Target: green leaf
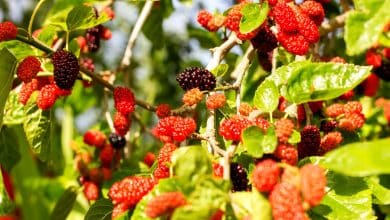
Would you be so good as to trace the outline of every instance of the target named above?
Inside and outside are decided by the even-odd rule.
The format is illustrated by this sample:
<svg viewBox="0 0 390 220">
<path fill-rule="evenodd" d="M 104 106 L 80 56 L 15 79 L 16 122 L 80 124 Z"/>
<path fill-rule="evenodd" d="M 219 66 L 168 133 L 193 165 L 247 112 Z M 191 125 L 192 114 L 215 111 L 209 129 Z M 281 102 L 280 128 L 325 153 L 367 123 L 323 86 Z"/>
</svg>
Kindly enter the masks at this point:
<svg viewBox="0 0 390 220">
<path fill-rule="evenodd" d="M 9 172 L 13 167 L 17 164 L 21 157 L 19 150 L 21 144 L 22 144 L 17 133 L 21 131 L 19 128 L 19 130 L 14 127 L 11 127 L 5 126 L 1 129 L 0 136 L 0 163 L 2 167 L 3 168 Z"/>
<path fill-rule="evenodd" d="M 227 72 L 229 68 L 229 65 L 227 64 L 219 64 L 217 67 L 212 70 L 211 71 L 212 74 L 216 77 L 220 77 L 224 76 Z"/>
<path fill-rule="evenodd" d="M 367 176 L 381 174 L 390 174 L 390 168 L 389 164 L 390 158 L 390 153 L 389 149 L 390 143 L 390 139 L 383 139 L 370 142 L 361 142 L 349 144 L 332 151 L 326 154 L 322 163 L 326 167 L 331 170 L 351 176 Z"/>
<path fill-rule="evenodd" d="M 1 129 L 3 122 L 3 118 L 5 105 L 7 100 L 7 98 L 10 92 L 13 80 L 13 76 L 16 67 L 17 61 L 15 57 L 7 48 L 3 48 L 0 52 L 0 106 L 0 129 Z"/>
<path fill-rule="evenodd" d="M 330 189 L 322 200 L 320 205 L 312 209 L 313 212 L 322 216 L 328 219 L 356 219 L 373 220 L 377 218 L 373 216 L 373 212 L 371 208 L 371 191 L 365 181 L 361 178 L 349 177 L 334 173 L 329 173 L 327 177 L 328 181 L 328 186 Z"/>
<path fill-rule="evenodd" d="M 47 45 L 52 45 L 52 44 L 54 41 L 55 37 L 57 33 L 57 29 L 56 26 L 50 25 L 49 26 L 43 27 L 41 32 L 39 33 L 38 38 L 41 42 Z"/>
<path fill-rule="evenodd" d="M 270 126 L 267 130 L 265 135 L 263 137 L 261 141 L 261 145 L 263 149 L 264 153 L 272 153 L 275 151 L 277 144 L 277 138 L 275 128 L 272 126 Z"/>
<path fill-rule="evenodd" d="M 52 121 L 51 117 L 52 117 L 52 110 L 45 111 L 38 108 L 36 104 L 36 92 L 30 98 L 25 107 L 25 112 L 26 118 L 23 124 L 23 127 L 29 144 L 32 149 L 37 155 L 43 161 L 47 160 L 50 153 L 51 141 L 50 139 L 52 127 L 51 128 Z"/>
<path fill-rule="evenodd" d="M 33 48 L 26 44 L 17 40 L 12 40 L 10 41 L 1 42 L 0 45 L 0 50 L 6 48 L 15 56 L 17 60 L 20 60 L 30 55 L 35 56 L 37 55 L 35 50 Z"/>
<path fill-rule="evenodd" d="M 364 80 L 370 73 L 372 67 L 366 66 L 360 66 L 351 64 L 329 63 L 318 62 L 314 63 L 306 61 L 299 61 L 277 69 L 275 73 L 270 76 L 267 80 L 273 80 L 276 85 L 280 87 L 281 93 L 288 101 L 296 104 L 305 103 L 310 101 L 327 100 L 335 98 L 354 88 Z"/>
<path fill-rule="evenodd" d="M 256 190 L 252 190 L 252 192 L 238 192 L 232 193 L 232 203 L 235 208 L 235 212 L 237 216 L 241 219 L 248 215 L 252 217 L 251 219 L 256 220 L 271 220 L 272 218 L 271 211 L 271 207 L 267 199 L 261 194 Z"/>
<path fill-rule="evenodd" d="M 174 152 L 172 156 L 172 160 L 173 172 L 175 176 L 182 177 L 188 181 L 188 183 L 196 183 L 197 179 L 204 175 L 212 174 L 212 169 L 210 156 L 208 152 L 204 148 L 200 146 L 190 146 L 186 147 L 182 147 L 178 149 Z"/>
<path fill-rule="evenodd" d="M 383 205 L 389 205 L 390 203 L 390 175 L 382 175 L 380 176 L 371 176 L 367 178 L 367 182 L 372 191 L 373 195 L 373 203 Z"/>
<path fill-rule="evenodd" d="M 157 48 L 158 49 L 163 48 L 164 44 L 164 39 L 163 26 L 162 21 L 163 23 L 163 15 L 160 9 L 153 8 L 148 18 L 145 22 L 143 26 L 142 30 L 148 40 L 149 39 L 152 43 L 153 47 Z"/>
<path fill-rule="evenodd" d="M 166 192 L 182 191 L 182 190 L 179 184 L 181 182 L 174 178 L 167 178 L 169 179 L 164 179 L 160 180 L 158 184 L 154 186 L 153 190 L 143 197 L 141 201 L 137 204 L 131 217 L 131 220 L 147 220 L 152 219 L 147 216 L 145 212 L 147 204 L 150 200 L 156 196 Z M 161 218 L 156 218 L 159 219 Z"/>
<path fill-rule="evenodd" d="M 288 143 L 292 144 L 296 144 L 300 142 L 301 142 L 301 136 L 299 131 L 298 133 L 298 131 L 294 129 L 293 132 L 288 140 Z"/>
<path fill-rule="evenodd" d="M 66 19 L 67 30 L 70 32 L 73 31 L 77 30 L 81 30 L 91 28 L 98 25 L 106 22 L 110 20 L 108 16 L 104 13 L 103 13 L 96 18 L 96 15 L 94 10 L 93 7 L 88 6 L 84 5 L 79 5 L 81 6 L 74 7 L 69 13 Z"/>
<path fill-rule="evenodd" d="M 264 135 L 261 128 L 260 128 L 256 126 L 252 126 L 245 129 L 242 134 L 243 144 L 244 148 L 246 148 L 248 153 L 249 154 L 254 157 L 258 157 L 258 158 L 262 157 L 263 153 L 263 150 L 261 144 L 261 139 L 262 139 Z"/>
<path fill-rule="evenodd" d="M 365 11 L 353 11 L 349 13 L 346 20 L 345 29 L 344 39 L 346 43 L 347 55 L 356 55 L 361 53 L 375 44 L 378 40 L 385 26 L 390 19 L 390 0 L 383 0 L 381 1 L 359 1 L 361 8 L 366 9 Z"/>
<path fill-rule="evenodd" d="M 23 123 L 25 119 L 24 110 L 24 106 L 20 103 L 18 99 L 19 95 L 15 90 L 12 90 L 9 95 L 7 101 L 5 105 L 4 112 L 3 123 L 6 125 L 10 125 L 21 124 Z"/>
<path fill-rule="evenodd" d="M 72 187 L 67 188 L 66 190 L 59 199 L 56 204 L 51 214 L 50 219 L 53 220 L 65 220 L 73 208 L 73 206 L 76 200 L 78 187 L 70 186 Z"/>
<path fill-rule="evenodd" d="M 277 87 L 274 82 L 275 81 L 269 80 L 265 80 L 257 89 L 254 96 L 253 102 L 256 107 L 260 110 L 264 112 L 272 112 L 277 108 L 279 101 L 279 99 L 280 95 Z"/>
<path fill-rule="evenodd" d="M 111 200 L 107 199 L 99 199 L 89 208 L 85 216 L 84 220 L 111 220 L 112 211 L 114 207 Z"/>
<path fill-rule="evenodd" d="M 261 6 L 261 8 L 259 4 L 255 3 L 250 3 L 245 6 L 241 9 L 242 16 L 240 22 L 239 28 L 241 33 L 245 34 L 250 32 L 256 29 L 262 25 L 267 17 L 269 10 L 268 2 L 264 1 Z"/>
</svg>

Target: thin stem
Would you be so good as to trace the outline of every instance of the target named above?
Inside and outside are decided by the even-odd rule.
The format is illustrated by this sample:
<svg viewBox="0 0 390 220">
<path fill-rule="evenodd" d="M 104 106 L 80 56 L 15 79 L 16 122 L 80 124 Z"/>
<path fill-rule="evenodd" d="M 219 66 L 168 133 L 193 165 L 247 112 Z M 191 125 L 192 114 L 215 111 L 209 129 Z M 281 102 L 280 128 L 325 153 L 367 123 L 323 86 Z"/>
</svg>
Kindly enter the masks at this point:
<svg viewBox="0 0 390 220">
<path fill-rule="evenodd" d="M 308 103 L 304 103 L 303 106 L 304 106 L 306 121 L 306 125 L 310 125 L 311 123 L 311 118 L 313 114 Z"/>
<path fill-rule="evenodd" d="M 29 23 L 28 29 L 28 33 L 31 38 L 32 35 L 32 29 L 33 23 L 35 19 L 37 13 L 42 4 L 46 1 L 44 0 L 42 0 L 38 2 L 32 13 Z"/>
<path fill-rule="evenodd" d="M 323 35 L 328 34 L 326 33 L 332 32 L 338 28 L 344 26 L 346 18 L 347 18 L 348 14 L 348 12 L 346 12 L 342 14 L 337 16 L 328 22 L 323 22 L 321 26 L 320 27 L 320 34 Z"/>
<path fill-rule="evenodd" d="M 131 61 L 132 53 L 132 49 L 139 34 L 143 25 L 145 22 L 151 11 L 154 1 L 148 0 L 147 0 L 144 5 L 138 19 L 137 20 L 132 32 L 129 38 L 127 46 L 125 50 L 125 53 L 123 58 L 121 62 L 120 69 L 122 69 L 122 70 L 126 68 L 130 65 Z"/>
<path fill-rule="evenodd" d="M 223 165 L 222 163 L 223 169 L 223 179 L 228 180 L 230 179 L 230 160 L 231 158 L 234 154 L 236 150 L 237 146 L 237 144 L 232 144 L 227 150 L 223 158 Z"/>
<path fill-rule="evenodd" d="M 28 44 L 35 47 L 36 48 L 44 52 L 49 54 L 53 52 L 54 52 L 54 50 L 39 42 L 33 39 L 29 39 L 25 37 L 18 35 L 17 34 L 16 39 L 20 41 Z"/>
</svg>

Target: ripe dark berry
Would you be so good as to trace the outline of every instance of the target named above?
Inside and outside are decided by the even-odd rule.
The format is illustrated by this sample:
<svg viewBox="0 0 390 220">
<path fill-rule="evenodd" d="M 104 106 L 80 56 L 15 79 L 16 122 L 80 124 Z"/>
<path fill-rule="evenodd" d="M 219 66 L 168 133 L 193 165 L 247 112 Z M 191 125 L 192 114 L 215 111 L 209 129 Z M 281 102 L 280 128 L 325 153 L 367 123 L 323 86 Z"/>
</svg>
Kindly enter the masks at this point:
<svg viewBox="0 0 390 220">
<path fill-rule="evenodd" d="M 377 68 L 374 69 L 374 73 L 378 75 L 381 79 L 386 81 L 390 81 L 390 62 L 383 62 L 382 65 Z"/>
<path fill-rule="evenodd" d="M 246 191 L 248 188 L 248 184 L 247 173 L 243 166 L 241 164 L 235 163 L 231 163 L 230 166 L 230 178 L 232 182 L 233 186 L 233 191 Z"/>
<path fill-rule="evenodd" d="M 207 90 L 212 90 L 215 88 L 216 84 L 216 80 L 213 74 L 209 71 L 203 68 L 199 67 L 191 67 L 186 69 L 177 75 L 176 79 L 178 82 L 181 88 L 187 91 L 194 88 L 198 88 L 202 91 Z"/>
<path fill-rule="evenodd" d="M 106 138 L 105 134 L 100 131 L 96 130 L 89 130 L 84 134 L 83 139 L 84 143 L 88 144 L 89 145 L 94 146 L 97 148 L 102 148 L 104 147 L 106 142 Z"/>
<path fill-rule="evenodd" d="M 278 42 L 275 35 L 273 34 L 268 25 L 262 25 L 259 31 L 254 38 L 251 39 L 251 44 L 252 42 L 253 47 L 259 51 L 263 52 L 267 52 L 271 51 L 275 48 L 277 47 Z"/>
<path fill-rule="evenodd" d="M 7 41 L 15 39 L 17 35 L 18 31 L 17 26 L 13 25 L 15 24 L 9 21 L 4 22 L 0 23 L 0 42 L 5 41 Z"/>
<path fill-rule="evenodd" d="M 270 194 L 269 199 L 272 209 L 272 215 L 274 220 L 280 220 L 293 219 L 306 220 L 310 219 L 306 215 L 302 203 L 302 199 L 299 191 L 294 185 L 284 182 L 283 182 L 276 185 Z"/>
<path fill-rule="evenodd" d="M 318 151 L 321 141 L 320 131 L 316 126 L 312 125 L 306 125 L 301 132 L 301 141 L 298 145 L 298 152 L 299 158 L 303 158 L 309 156 L 313 156 L 318 154 Z"/>
<path fill-rule="evenodd" d="M 95 52 L 99 49 L 100 45 L 101 30 L 101 26 L 99 25 L 88 29 L 87 29 L 85 37 L 87 42 L 88 50 L 91 52 Z"/>
<path fill-rule="evenodd" d="M 54 66 L 54 80 L 57 86 L 62 89 L 69 90 L 73 87 L 74 84 L 79 73 L 79 69 L 80 69 L 78 61 L 75 55 L 70 52 L 62 50 L 61 50 L 54 52 L 52 56 L 52 62 Z"/>
<path fill-rule="evenodd" d="M 320 167 L 316 165 L 310 164 L 306 164 L 300 169 L 301 183 L 301 189 L 304 200 L 312 207 L 318 205 L 321 201 L 325 194 L 326 180 L 325 170 Z"/>
<path fill-rule="evenodd" d="M 37 100 L 37 105 L 40 109 L 45 110 L 49 109 L 54 105 L 56 100 L 57 100 L 57 96 L 56 89 L 54 84 L 49 84 L 45 86 L 40 90 Z"/>
<path fill-rule="evenodd" d="M 324 133 L 328 133 L 334 130 L 337 126 L 337 121 L 332 120 L 330 121 L 322 121 L 321 123 L 320 130 L 324 132 Z"/>
<path fill-rule="evenodd" d="M 119 135 L 115 133 L 111 133 L 109 136 L 109 141 L 111 144 L 113 148 L 118 149 L 119 149 L 123 148 L 126 144 L 126 139 L 122 136 Z"/>
<path fill-rule="evenodd" d="M 180 142 L 184 141 L 185 139 L 195 131 L 196 127 L 196 122 L 191 118 L 185 118 L 177 116 L 167 116 L 169 117 L 162 118 L 157 125 L 153 130 L 153 134 L 157 137 L 161 139 L 162 141 L 169 142 L 175 141 Z"/>
<path fill-rule="evenodd" d="M 278 183 L 280 173 L 281 173 L 280 169 L 277 163 L 271 159 L 267 159 L 258 163 L 255 168 L 253 172 L 253 184 L 256 188 L 258 190 L 261 192 L 268 192 L 272 190 L 274 186 Z"/>
<path fill-rule="evenodd" d="M 184 195 L 180 192 L 166 192 L 168 193 L 163 193 L 153 198 L 147 203 L 145 212 L 148 217 L 153 218 L 154 218 L 165 215 L 170 215 L 176 208 L 184 205 L 187 203 Z"/>
<path fill-rule="evenodd" d="M 132 113 L 135 109 L 135 98 L 133 93 L 129 88 L 123 87 L 116 87 L 114 90 L 113 95 L 114 99 L 114 103 L 116 110 L 124 115 L 127 115 Z"/>
<path fill-rule="evenodd" d="M 40 61 L 35 57 L 33 56 L 29 56 L 25 58 L 19 63 L 17 70 L 17 75 L 20 80 L 26 83 L 30 82 L 33 78 L 35 78 L 38 73 L 38 72 L 42 70 L 40 65 L 41 65 Z"/>
<path fill-rule="evenodd" d="M 116 112 L 114 116 L 113 124 L 117 134 L 121 136 L 125 136 L 127 132 L 128 132 L 130 128 L 131 122 L 128 116 L 123 114 L 119 112 Z"/>
</svg>

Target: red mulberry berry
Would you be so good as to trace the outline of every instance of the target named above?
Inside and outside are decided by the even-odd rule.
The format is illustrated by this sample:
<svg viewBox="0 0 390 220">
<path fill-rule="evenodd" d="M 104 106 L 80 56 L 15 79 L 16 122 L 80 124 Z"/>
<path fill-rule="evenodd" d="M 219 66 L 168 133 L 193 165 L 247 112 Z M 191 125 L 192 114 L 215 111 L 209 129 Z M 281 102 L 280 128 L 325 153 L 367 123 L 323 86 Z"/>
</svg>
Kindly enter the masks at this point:
<svg viewBox="0 0 390 220">
<path fill-rule="evenodd" d="M 390 59 L 390 48 L 384 48 L 382 51 L 383 56 L 388 59 Z"/>
<path fill-rule="evenodd" d="M 289 119 L 285 119 L 284 118 L 280 119 L 275 122 L 276 134 L 278 138 L 279 142 L 283 143 L 287 143 L 287 142 L 293 131 L 294 126 L 293 122 Z"/>
<path fill-rule="evenodd" d="M 216 109 L 220 108 L 224 106 L 226 102 L 226 98 L 224 94 L 223 94 L 216 93 L 209 96 L 206 101 L 206 105 L 208 109 Z"/>
<path fill-rule="evenodd" d="M 272 11 L 272 15 L 277 25 L 279 25 L 281 32 L 291 33 L 295 33 L 299 30 L 298 23 L 296 16 L 292 8 L 287 4 L 283 1 L 279 1 L 273 8 Z"/>
<path fill-rule="evenodd" d="M 42 70 L 40 65 L 40 61 L 35 57 L 33 56 L 29 56 L 25 58 L 20 62 L 17 69 L 17 75 L 20 80 L 26 83 L 30 82 L 33 78 L 35 78 L 38 73 L 38 72 Z"/>
<path fill-rule="evenodd" d="M 233 187 L 233 191 L 246 191 L 248 188 L 248 184 L 247 173 L 243 166 L 241 164 L 235 163 L 231 163 L 230 166 L 230 180 L 232 181 Z"/>
<path fill-rule="evenodd" d="M 269 199 L 272 209 L 273 220 L 280 220 L 293 219 L 306 220 L 310 219 L 306 216 L 302 203 L 302 199 L 299 191 L 296 187 L 291 184 L 287 183 L 281 183 L 276 185 L 270 194 Z"/>
<path fill-rule="evenodd" d="M 300 170 L 301 180 L 301 189 L 304 200 L 312 207 L 318 205 L 321 201 L 325 194 L 326 181 L 326 177 L 325 172 L 322 168 L 316 165 L 310 164 L 308 164 L 303 166 Z"/>
<path fill-rule="evenodd" d="M 329 132 L 329 133 L 323 136 L 321 140 L 321 143 L 320 148 L 321 154 L 325 154 L 327 152 L 336 148 L 343 140 L 342 134 L 339 132 Z"/>
<path fill-rule="evenodd" d="M 203 97 L 203 93 L 197 88 L 194 88 L 187 91 L 186 92 L 183 97 L 182 100 L 185 105 L 190 106 L 197 104 L 202 101 Z"/>
<path fill-rule="evenodd" d="M 112 214 L 112 219 L 116 219 L 115 218 L 120 216 L 122 213 L 126 212 L 129 208 L 127 204 L 125 203 L 118 203 L 120 204 L 116 204 L 113 209 Z"/>
<path fill-rule="evenodd" d="M 278 182 L 281 171 L 277 163 L 269 158 L 258 163 L 255 168 L 253 172 L 253 184 L 256 188 L 258 190 L 261 192 L 267 192 L 271 191 Z"/>
<path fill-rule="evenodd" d="M 162 118 L 169 116 L 171 112 L 171 108 L 170 105 L 166 104 L 162 104 L 158 105 L 156 109 L 156 113 L 157 117 L 161 119 Z"/>
<path fill-rule="evenodd" d="M 213 174 L 214 176 L 219 178 L 223 178 L 223 166 L 218 163 L 214 163 L 212 164 L 213 170 Z"/>
<path fill-rule="evenodd" d="M 208 25 L 208 24 L 211 20 L 213 17 L 212 13 L 209 12 L 205 10 L 202 10 L 198 12 L 197 19 L 198 23 L 203 27 L 207 29 Z"/>
<path fill-rule="evenodd" d="M 108 195 L 112 200 L 114 205 L 124 203 L 130 208 L 135 206 L 142 198 L 145 195 L 154 187 L 155 183 L 153 179 L 149 177 L 135 176 L 130 176 L 132 177 L 127 177 L 122 180 L 117 182 L 113 184 L 109 190 Z"/>
<path fill-rule="evenodd" d="M 303 158 L 309 156 L 317 155 L 318 151 L 321 141 L 320 131 L 316 126 L 312 125 L 307 125 L 309 126 L 305 126 L 301 132 L 301 141 L 298 145 L 298 152 L 299 158 Z"/>
<path fill-rule="evenodd" d="M 80 69 L 78 61 L 76 57 L 73 53 L 67 51 L 61 50 L 54 52 L 52 56 L 52 62 L 54 66 L 54 80 L 57 86 L 62 89 L 69 90 L 73 87 L 74 84 L 79 73 L 79 69 Z"/>
<path fill-rule="evenodd" d="M 165 166 L 159 166 L 154 170 L 153 174 L 154 178 L 159 179 L 168 178 L 170 175 L 169 168 Z"/>
<path fill-rule="evenodd" d="M 244 102 L 240 104 L 239 109 L 239 113 L 244 116 L 249 116 L 249 115 L 253 110 L 253 108 L 247 103 Z"/>
<path fill-rule="evenodd" d="M 344 105 L 339 103 L 336 103 L 331 105 L 326 108 L 325 113 L 326 115 L 332 118 L 335 118 L 342 114 L 344 114 Z"/>
<path fill-rule="evenodd" d="M 255 37 L 251 39 L 251 44 L 252 42 L 253 47 L 259 51 L 265 52 L 269 52 L 273 50 L 273 49 L 277 47 L 278 42 L 276 37 L 270 29 L 268 25 L 262 25 Z"/>
<path fill-rule="evenodd" d="M 345 100 L 347 101 L 352 99 L 354 96 L 355 95 L 354 90 L 350 90 L 346 92 L 338 98 L 341 98 L 339 99 Z"/>
<path fill-rule="evenodd" d="M 151 152 L 147 152 L 145 156 L 144 157 L 143 161 L 148 167 L 152 167 L 152 165 L 153 165 L 156 158 L 155 154 Z"/>
<path fill-rule="evenodd" d="M 374 50 L 368 50 L 366 53 L 366 62 L 368 65 L 372 65 L 374 67 L 378 67 L 382 65 L 382 58 L 380 54 L 375 52 Z"/>
<path fill-rule="evenodd" d="M 351 102 L 347 102 L 344 106 L 344 112 L 346 116 L 347 116 L 354 113 L 360 113 L 362 112 L 362 108 L 363 108 L 361 103 L 357 101 L 349 101 Z"/>
<path fill-rule="evenodd" d="M 239 31 L 239 26 L 241 18 L 242 17 L 241 10 L 247 3 L 248 2 L 244 2 L 233 6 L 229 11 L 227 17 L 226 23 L 226 27 L 232 31 L 237 32 Z"/>
<path fill-rule="evenodd" d="M 13 25 L 15 24 L 9 21 L 4 22 L 0 23 L 0 42 L 5 41 L 7 41 L 15 39 L 17 35 L 18 31 L 17 26 Z"/>
<path fill-rule="evenodd" d="M 115 133 L 111 133 L 109 136 L 109 141 L 113 148 L 117 149 L 121 149 L 125 147 L 126 143 L 126 141 L 125 137 L 119 135 Z"/>
<path fill-rule="evenodd" d="M 352 113 L 339 121 L 339 128 L 344 130 L 347 131 L 352 132 L 360 128 L 364 125 L 365 119 L 364 115 L 360 113 Z"/>
<path fill-rule="evenodd" d="M 116 87 L 114 90 L 113 94 L 114 98 L 114 102 L 116 110 L 124 115 L 126 115 L 130 114 L 134 111 L 135 107 L 135 98 L 133 93 L 129 88 L 123 87 Z"/>
<path fill-rule="evenodd" d="M 337 121 L 332 120 L 330 121 L 322 121 L 321 123 L 320 130 L 324 132 L 324 133 L 328 133 L 334 130 L 337 126 Z"/>
<path fill-rule="evenodd" d="M 166 143 L 160 150 L 158 156 L 158 165 L 161 166 L 166 166 L 168 167 L 171 162 L 171 157 L 173 153 L 177 148 L 176 145 L 170 143 Z"/>
<path fill-rule="evenodd" d="M 95 184 L 97 183 L 91 182 L 86 182 L 83 184 L 84 190 L 83 188 L 83 192 L 88 201 L 93 201 L 98 199 L 99 197 L 99 187 Z"/>
<path fill-rule="evenodd" d="M 282 32 L 278 32 L 277 37 L 278 40 L 283 47 L 289 52 L 296 55 L 304 55 L 308 52 L 309 48 L 309 43 L 301 34 L 297 33 L 293 33 L 289 34 L 290 33 L 285 33 L 281 31 Z"/>
<path fill-rule="evenodd" d="M 307 14 L 315 23 L 318 26 L 320 26 L 324 19 L 325 15 L 324 9 L 320 3 L 310 0 L 304 2 L 300 5 L 299 6 L 303 12 Z"/>
<path fill-rule="evenodd" d="M 87 57 L 82 57 L 80 60 L 80 66 L 81 66 L 86 69 L 90 71 L 90 72 L 94 72 L 95 68 L 95 67 L 94 63 L 92 59 Z"/>
<path fill-rule="evenodd" d="M 117 134 L 121 136 L 125 136 L 127 132 L 128 132 L 130 128 L 131 122 L 128 116 L 123 114 L 119 112 L 116 112 L 114 116 L 114 119 L 113 124 Z"/>
<path fill-rule="evenodd" d="M 371 74 L 363 81 L 362 85 L 364 90 L 364 95 L 371 97 L 375 96 L 379 88 L 380 84 L 380 78 L 375 74 Z"/>
<path fill-rule="evenodd" d="M 99 158 L 101 162 L 102 166 L 107 167 L 111 167 L 111 164 L 113 160 L 115 152 L 114 148 L 109 144 L 108 144 L 100 151 Z"/>
<path fill-rule="evenodd" d="M 176 208 L 184 205 L 187 203 L 184 195 L 180 192 L 166 192 L 168 193 L 163 193 L 153 198 L 147 203 L 145 212 L 147 216 L 151 218 L 155 218 L 164 215 L 170 215 Z"/>
<path fill-rule="evenodd" d="M 112 34 L 111 30 L 107 28 L 102 25 L 101 28 L 100 33 L 100 37 L 104 40 L 110 40 L 112 38 Z"/>
<path fill-rule="evenodd" d="M 214 89 L 216 85 L 216 80 L 214 76 L 211 72 L 206 69 L 198 67 L 191 67 L 186 69 L 179 74 L 177 75 L 176 79 L 178 82 L 181 88 L 186 91 L 194 88 L 198 88 L 202 91 L 206 90 L 210 90 L 210 91 Z"/>
<path fill-rule="evenodd" d="M 323 101 L 317 101 L 313 102 L 308 102 L 308 104 L 312 113 L 315 113 L 319 111 L 323 108 Z"/>
<path fill-rule="evenodd" d="M 245 117 L 237 115 L 229 119 L 225 119 L 221 124 L 219 130 L 219 134 L 225 138 L 227 140 L 240 141 L 241 139 L 241 134 L 243 130 L 252 124 L 250 120 Z"/>
<path fill-rule="evenodd" d="M 184 118 L 177 116 L 170 116 L 160 119 L 160 120 L 158 124 L 153 130 L 153 134 L 163 140 L 170 141 L 175 140 L 173 141 L 181 142 L 183 141 L 190 135 L 194 132 L 196 128 L 196 124 L 194 120 L 191 118 Z"/>
<path fill-rule="evenodd" d="M 83 139 L 84 143 L 88 144 L 89 145 L 94 146 L 98 148 L 103 148 L 106 142 L 106 138 L 105 134 L 100 131 L 96 130 L 89 130 L 84 134 Z"/>
<path fill-rule="evenodd" d="M 32 93 L 38 89 L 38 83 L 37 79 L 31 79 L 33 80 L 27 83 L 23 83 L 19 93 L 19 102 L 23 104 L 24 105 L 27 103 Z"/>
<path fill-rule="evenodd" d="M 295 13 L 296 18 L 299 29 L 299 33 L 305 38 L 307 42 L 312 43 L 317 43 L 320 37 L 320 34 L 317 26 L 310 18 L 307 14 L 301 12 L 301 11 L 298 7 L 294 7 Z"/>
<path fill-rule="evenodd" d="M 45 110 L 49 109 L 54 105 L 56 100 L 57 100 L 57 96 L 56 89 L 54 84 L 50 84 L 45 86 L 40 90 L 37 100 L 37 105 L 40 109 Z"/>
<path fill-rule="evenodd" d="M 276 157 L 283 162 L 291 165 L 294 166 L 297 164 L 298 160 L 298 150 L 294 147 L 292 145 L 286 144 L 279 144 L 274 153 L 275 157 Z"/>
<path fill-rule="evenodd" d="M 86 41 L 87 41 L 88 51 L 92 52 L 96 52 L 99 49 L 100 45 L 101 27 L 99 24 L 98 26 L 97 26 L 87 29 L 85 37 Z"/>
</svg>

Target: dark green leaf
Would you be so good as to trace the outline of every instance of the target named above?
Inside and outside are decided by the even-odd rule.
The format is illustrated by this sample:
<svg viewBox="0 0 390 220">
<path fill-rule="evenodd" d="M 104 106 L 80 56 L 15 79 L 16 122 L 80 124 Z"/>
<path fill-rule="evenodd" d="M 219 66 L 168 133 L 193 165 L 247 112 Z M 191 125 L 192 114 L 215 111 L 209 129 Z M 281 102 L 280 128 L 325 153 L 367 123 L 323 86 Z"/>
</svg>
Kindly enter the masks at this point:
<svg viewBox="0 0 390 220">
<path fill-rule="evenodd" d="M 383 205 L 389 205 L 390 203 L 390 175 L 383 175 L 381 176 L 373 176 L 367 177 L 367 182 L 372 191 L 373 195 L 373 203 Z"/>
<path fill-rule="evenodd" d="M 252 217 L 252 219 L 261 220 L 272 220 L 271 213 L 271 207 L 267 199 L 261 194 L 256 190 L 251 191 L 253 192 L 236 192 L 232 194 L 232 202 L 234 207 L 236 207 L 235 210 L 236 215 L 241 219 L 248 215 Z"/>
<path fill-rule="evenodd" d="M 164 46 L 164 42 L 163 25 L 162 26 L 163 19 L 163 15 L 160 9 L 152 9 L 151 13 L 147 20 L 145 22 L 142 30 L 146 37 L 152 42 L 153 46 L 154 47 L 158 49 L 163 47 Z"/>
<path fill-rule="evenodd" d="M 87 29 L 103 23 L 109 21 L 109 17 L 104 13 L 103 13 L 97 18 L 94 10 L 93 7 L 82 5 L 81 5 L 72 9 L 69 13 L 66 19 L 67 30 L 70 32 L 71 31 Z"/>
<path fill-rule="evenodd" d="M 50 153 L 51 141 L 50 139 L 52 127 L 52 111 L 50 110 L 44 111 L 38 108 L 36 104 L 36 98 L 35 100 L 37 94 L 35 93 L 30 98 L 28 102 L 25 106 L 25 113 L 26 117 L 23 125 L 26 136 L 30 146 L 40 159 L 44 161 L 47 160 Z"/>
<path fill-rule="evenodd" d="M 359 54 L 363 52 L 367 49 L 373 46 L 378 40 L 385 26 L 390 19 L 390 0 L 383 0 L 381 1 L 359 1 L 363 9 L 374 10 L 373 12 L 367 11 L 354 11 L 349 13 L 346 20 L 345 29 L 344 39 L 346 43 L 347 55 L 355 55 Z"/>
<path fill-rule="evenodd" d="M 73 208 L 73 206 L 76 200 L 77 196 L 77 192 L 78 188 L 73 186 L 71 186 L 64 192 L 57 202 L 56 205 L 53 210 L 50 217 L 51 220 L 65 220 Z"/>
<path fill-rule="evenodd" d="M 239 27 L 241 33 L 245 34 L 250 32 L 256 29 L 261 26 L 267 17 L 269 9 L 268 2 L 264 0 L 260 8 L 260 5 L 256 3 L 250 3 L 245 6 L 241 9 L 242 16 Z"/>
<path fill-rule="evenodd" d="M 195 183 L 197 179 L 204 175 L 212 174 L 211 160 L 209 154 L 203 147 L 199 146 L 190 146 L 186 147 L 182 147 L 178 149 L 173 153 L 172 158 L 173 174 L 176 176 L 181 177 L 188 180 L 188 183 Z"/>
<path fill-rule="evenodd" d="M 1 129 L 3 122 L 3 118 L 5 105 L 9 94 L 10 92 L 13 80 L 13 76 L 16 67 L 17 61 L 15 57 L 7 48 L 3 48 L 0 52 L 0 106 L 0 129 Z"/>
<path fill-rule="evenodd" d="M 84 220 L 111 220 L 112 211 L 114 207 L 111 200 L 107 199 L 102 199 L 98 200 L 90 207 L 85 216 Z"/>
<path fill-rule="evenodd" d="M 314 63 L 306 61 L 301 61 L 290 64 L 277 69 L 275 73 L 270 76 L 267 80 L 273 80 L 277 86 L 280 86 L 282 96 L 283 96 L 289 101 L 296 104 L 305 103 L 311 101 L 326 100 L 335 98 L 354 88 L 364 80 L 370 73 L 372 67 L 366 66 L 361 66 L 349 64 L 333 63 L 321 63 L 323 62 Z"/>
<path fill-rule="evenodd" d="M 252 155 L 251 156 L 260 158 L 263 154 L 263 150 L 261 144 L 261 139 L 262 139 L 264 135 L 262 131 L 263 130 L 256 126 L 252 126 L 245 129 L 242 134 L 243 145 L 247 150 L 248 154 Z"/>
<path fill-rule="evenodd" d="M 270 80 L 266 80 L 257 88 L 253 101 L 254 105 L 260 110 L 264 112 L 272 112 L 277 108 L 279 101 L 279 99 L 280 95 L 277 87 L 274 82 L 274 81 Z"/>
<path fill-rule="evenodd" d="M 373 220 L 377 218 L 373 216 L 373 213 L 371 207 L 371 191 L 365 181 L 361 178 L 348 177 L 338 174 L 333 173 L 329 173 L 327 177 L 328 181 L 328 187 L 330 187 L 330 191 L 327 192 L 320 205 L 314 208 L 313 212 L 322 216 L 328 219 L 356 219 Z"/>
<path fill-rule="evenodd" d="M 227 72 L 229 68 L 229 65 L 227 64 L 221 64 L 219 65 L 211 71 L 213 75 L 217 77 L 221 77 L 225 75 Z"/>
<path fill-rule="evenodd" d="M 389 149 L 390 143 L 390 139 L 383 139 L 370 142 L 361 142 L 349 144 L 332 151 L 326 154 L 324 160 L 322 164 L 329 169 L 351 176 L 367 176 L 381 174 L 390 174 L 390 168 L 389 164 L 390 158 L 390 153 Z"/>
<path fill-rule="evenodd" d="M 2 167 L 3 168 L 8 171 L 12 171 L 11 170 L 17 163 L 20 160 L 21 156 L 19 150 L 21 144 L 22 144 L 17 133 L 17 132 L 21 132 L 23 131 L 14 127 L 5 126 L 1 129 L 0 136 L 0 163 Z"/>
</svg>

